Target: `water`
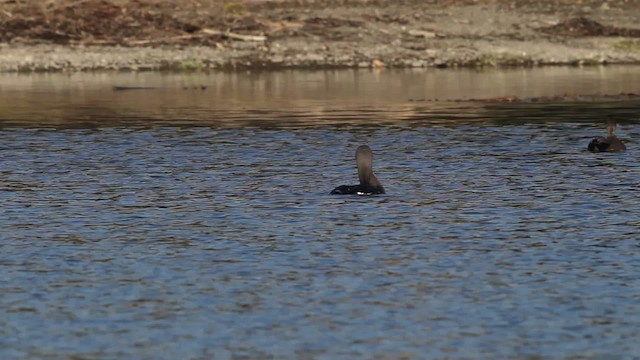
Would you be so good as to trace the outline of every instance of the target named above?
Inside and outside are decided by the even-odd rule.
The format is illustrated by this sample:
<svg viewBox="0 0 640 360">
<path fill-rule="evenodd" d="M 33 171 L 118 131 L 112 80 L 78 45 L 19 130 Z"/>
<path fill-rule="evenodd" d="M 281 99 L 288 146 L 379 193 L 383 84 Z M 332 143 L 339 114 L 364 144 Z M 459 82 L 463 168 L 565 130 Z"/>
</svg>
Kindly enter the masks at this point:
<svg viewBox="0 0 640 360">
<path fill-rule="evenodd" d="M 197 75 L 141 74 L 0 76 L 0 229 L 0 358 L 200 359 L 253 358 L 555 358 L 632 357 L 640 352 L 636 329 L 640 328 L 640 260 L 638 240 L 638 141 L 640 130 L 639 102 L 597 102 L 538 104 L 497 104 L 408 101 L 424 98 L 446 99 L 510 95 L 529 96 L 574 93 L 639 92 L 640 68 L 631 67 L 494 71 L 354 72 L 295 72 Z M 374 148 L 374 170 L 389 194 L 369 197 L 327 195 L 334 186 L 357 182 L 352 153 L 363 142 Z M 603 118 L 610 113 L 622 118 L 618 133 L 628 146 L 627 153 L 594 154 L 584 151 L 591 137 L 605 134 Z M 113 92 L 113 85 L 159 86 L 153 90 Z"/>
</svg>

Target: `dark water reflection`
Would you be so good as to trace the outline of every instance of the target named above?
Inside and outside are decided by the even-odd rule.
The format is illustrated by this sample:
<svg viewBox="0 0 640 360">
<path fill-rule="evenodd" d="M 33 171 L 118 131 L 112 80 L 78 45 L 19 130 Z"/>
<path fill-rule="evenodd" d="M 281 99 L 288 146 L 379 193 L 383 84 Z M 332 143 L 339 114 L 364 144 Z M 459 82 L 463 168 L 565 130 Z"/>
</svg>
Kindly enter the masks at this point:
<svg viewBox="0 0 640 360">
<path fill-rule="evenodd" d="M 0 199 L 2 203 L 0 255 L 0 358 L 233 358 L 515 358 L 519 357 L 576 358 L 631 356 L 639 353 L 640 303 L 638 239 L 638 139 L 640 134 L 638 102 L 547 104 L 409 103 L 408 98 L 555 94 L 586 89 L 591 93 L 639 92 L 637 67 L 493 72 L 306 73 L 224 74 L 206 76 L 142 75 L 2 76 L 0 122 Z M 376 172 L 389 194 L 375 197 L 327 196 L 332 187 L 356 181 L 352 152 L 363 142 L 374 148 Z M 584 151 L 590 137 L 603 134 L 606 113 L 624 118 L 618 133 L 630 150 L 619 154 L 592 154 Z M 160 85 L 152 91 L 112 92 L 111 85 Z M 182 89 L 187 84 L 207 84 L 207 90 Z"/>
</svg>

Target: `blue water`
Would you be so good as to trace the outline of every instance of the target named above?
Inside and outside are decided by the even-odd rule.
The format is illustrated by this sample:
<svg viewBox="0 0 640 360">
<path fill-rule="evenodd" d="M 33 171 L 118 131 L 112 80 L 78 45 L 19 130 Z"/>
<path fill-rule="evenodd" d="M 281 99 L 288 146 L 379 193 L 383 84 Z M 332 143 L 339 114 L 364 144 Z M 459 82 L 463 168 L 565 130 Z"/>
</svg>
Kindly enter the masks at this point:
<svg viewBox="0 0 640 360">
<path fill-rule="evenodd" d="M 142 80 L 162 84 L 163 90 L 118 93 L 103 84 L 122 83 L 124 74 L 114 80 L 89 77 L 78 84 L 55 76 L 10 78 L 14 87 L 0 91 L 8 101 L 0 112 L 0 358 L 198 359 L 257 358 L 590 358 L 633 357 L 640 353 L 637 331 L 640 327 L 639 164 L 640 113 L 637 101 L 542 104 L 413 103 L 396 93 L 385 101 L 356 94 L 351 107 L 344 97 L 331 101 L 332 89 L 300 95 L 265 91 L 264 99 L 251 102 L 232 90 L 226 98 L 210 87 L 226 75 L 163 78 L 152 74 Z M 358 182 L 353 158 L 356 146 L 367 143 L 374 151 L 374 170 L 388 194 L 368 197 L 327 195 L 334 186 Z M 621 118 L 618 133 L 629 149 L 624 153 L 591 154 L 585 150 L 590 138 L 605 134 L 605 118 L 609 113 Z M 388 84 L 371 74 L 356 80 L 350 71 L 340 79 L 350 85 L 363 81 L 377 93 Z M 285 73 L 256 76 L 285 84 L 295 75 L 295 84 L 319 73 Z M 600 77 L 603 87 L 633 91 L 638 82 L 618 82 L 616 73 Z M 180 81 L 209 84 L 206 91 L 183 90 Z M 588 70 L 572 69 L 565 76 L 594 81 Z M 240 87 L 254 77 L 225 80 Z M 377 74 L 395 81 L 404 74 Z M 522 72 L 535 79 L 541 75 L 530 69 Z M 547 92 L 545 87 L 520 90 Z"/>
</svg>

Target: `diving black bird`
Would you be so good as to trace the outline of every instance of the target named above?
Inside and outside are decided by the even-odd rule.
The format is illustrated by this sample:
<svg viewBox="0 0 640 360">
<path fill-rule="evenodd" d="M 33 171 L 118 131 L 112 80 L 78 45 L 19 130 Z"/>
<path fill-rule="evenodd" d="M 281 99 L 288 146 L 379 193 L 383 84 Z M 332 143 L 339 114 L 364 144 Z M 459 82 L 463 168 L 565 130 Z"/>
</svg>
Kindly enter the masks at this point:
<svg viewBox="0 0 640 360">
<path fill-rule="evenodd" d="M 616 152 L 625 151 L 626 147 L 623 142 L 618 139 L 614 132 L 616 128 L 616 121 L 610 117 L 607 123 L 608 137 L 598 137 L 593 139 L 588 145 L 587 149 L 592 152 Z"/>
<path fill-rule="evenodd" d="M 372 169 L 373 155 L 371 149 L 366 145 L 362 145 L 357 148 L 356 153 L 356 159 L 359 181 L 360 181 L 359 185 L 345 185 L 339 186 L 332 190 L 330 194 L 354 194 L 363 195 L 384 194 L 385 192 L 384 188 L 374 174 Z"/>
</svg>

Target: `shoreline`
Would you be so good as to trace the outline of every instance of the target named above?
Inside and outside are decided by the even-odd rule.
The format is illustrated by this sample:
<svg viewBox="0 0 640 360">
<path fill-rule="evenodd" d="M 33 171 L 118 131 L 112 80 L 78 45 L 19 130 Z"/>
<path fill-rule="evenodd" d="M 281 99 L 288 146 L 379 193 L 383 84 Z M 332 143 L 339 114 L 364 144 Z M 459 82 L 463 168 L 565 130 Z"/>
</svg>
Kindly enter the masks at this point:
<svg viewBox="0 0 640 360">
<path fill-rule="evenodd" d="M 433 4 L 421 5 L 362 3 L 321 8 L 308 4 L 299 8 L 288 8 L 288 1 L 274 2 L 270 8 L 259 2 L 247 2 L 242 15 L 230 16 L 236 24 L 236 28 L 220 31 L 195 24 L 189 34 L 180 29 L 125 38 L 115 34 L 108 40 L 97 40 L 92 36 L 64 43 L 43 40 L 40 33 L 29 33 L 15 41 L 0 43 L 0 72 L 151 71 L 191 71 L 374 68 L 462 68 L 562 66 L 640 64 L 640 29 L 636 22 L 640 15 L 640 1 L 579 2 L 573 5 L 536 2 L 508 6 L 508 2 L 497 1 L 475 4 Z M 116 9 L 118 14 L 127 13 L 124 6 Z"/>
<path fill-rule="evenodd" d="M 563 66 L 640 65 L 640 53 L 618 55 L 582 47 L 563 47 L 554 52 L 555 46 L 550 44 L 524 44 L 498 45 L 494 51 L 437 51 L 426 57 L 408 56 L 401 58 L 382 56 L 340 53 L 324 55 L 313 52 L 291 56 L 283 56 L 277 53 L 265 53 L 248 50 L 228 55 L 210 48 L 200 47 L 174 48 L 170 47 L 156 48 L 138 47 L 134 48 L 120 47 L 74 47 L 54 45 L 17 46 L 7 45 L 0 47 L 0 73 L 61 72 L 109 71 L 171 71 L 175 72 L 265 70 L 282 70 L 286 69 L 311 70 L 361 68 L 479 68 Z M 539 50 L 528 53 L 522 49 L 527 47 Z"/>
</svg>

